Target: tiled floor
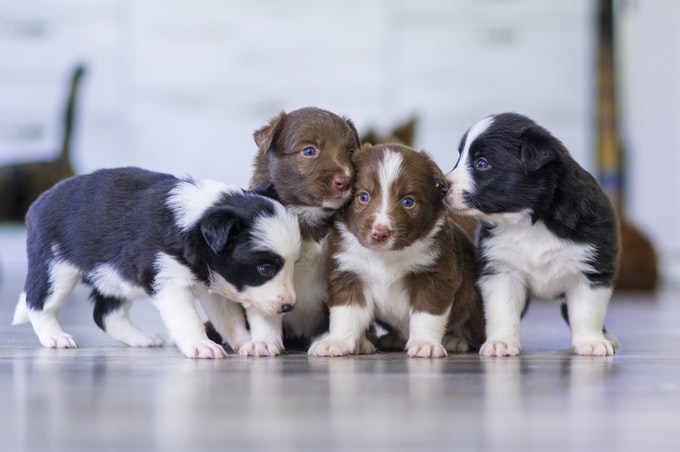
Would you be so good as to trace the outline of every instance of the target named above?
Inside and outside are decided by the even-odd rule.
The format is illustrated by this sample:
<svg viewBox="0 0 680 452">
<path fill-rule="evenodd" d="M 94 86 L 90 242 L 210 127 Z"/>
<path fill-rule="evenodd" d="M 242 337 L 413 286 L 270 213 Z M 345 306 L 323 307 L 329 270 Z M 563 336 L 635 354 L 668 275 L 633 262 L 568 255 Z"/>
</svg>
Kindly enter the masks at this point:
<svg viewBox="0 0 680 452">
<path fill-rule="evenodd" d="M 331 359 L 309 359 L 305 354 L 293 353 L 275 358 L 249 359 L 233 355 L 222 361 L 188 360 L 171 346 L 160 349 L 133 349 L 120 346 L 95 327 L 84 291 L 79 289 L 63 313 L 62 323 L 81 343 L 77 350 L 47 350 L 40 347 L 29 326 L 9 327 L 12 311 L 21 283 L 12 268 L 0 283 L 0 451 L 41 450 L 87 451 L 102 450 L 149 451 L 256 450 L 374 450 L 623 451 L 680 450 L 680 290 L 666 289 L 655 296 L 617 296 L 610 308 L 607 324 L 624 345 L 614 358 L 575 357 L 569 352 L 569 335 L 554 303 L 534 303 L 523 323 L 523 354 L 518 358 L 486 359 L 470 354 L 439 360 L 409 359 L 402 353 Z M 157 313 L 147 303 L 137 302 L 132 317 L 144 328 L 161 331 Z"/>
</svg>

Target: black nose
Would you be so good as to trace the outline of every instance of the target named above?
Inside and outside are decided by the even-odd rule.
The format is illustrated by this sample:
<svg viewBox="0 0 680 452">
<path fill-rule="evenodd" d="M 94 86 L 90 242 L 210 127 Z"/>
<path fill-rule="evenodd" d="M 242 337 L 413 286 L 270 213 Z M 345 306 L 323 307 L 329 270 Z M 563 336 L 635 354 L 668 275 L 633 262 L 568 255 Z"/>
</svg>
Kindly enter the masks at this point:
<svg viewBox="0 0 680 452">
<path fill-rule="evenodd" d="M 292 304 L 283 304 L 281 307 L 281 313 L 286 313 L 291 311 L 294 309 L 294 305 Z"/>
</svg>

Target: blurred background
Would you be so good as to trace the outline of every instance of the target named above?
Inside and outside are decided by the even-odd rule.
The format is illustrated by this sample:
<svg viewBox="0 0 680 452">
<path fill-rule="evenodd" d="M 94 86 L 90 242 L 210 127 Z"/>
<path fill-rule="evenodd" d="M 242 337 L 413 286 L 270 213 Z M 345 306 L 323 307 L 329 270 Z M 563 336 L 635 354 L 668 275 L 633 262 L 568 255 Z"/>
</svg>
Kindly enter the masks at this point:
<svg viewBox="0 0 680 452">
<path fill-rule="evenodd" d="M 613 55 L 609 69 L 602 55 L 602 2 L 597 0 L 256 0 L 0 0 L 0 167 L 0 177 L 12 178 L 15 163 L 56 160 L 61 148 L 72 73 L 79 64 L 85 68 L 74 101 L 74 117 L 69 159 L 75 173 L 106 167 L 133 165 L 198 178 L 212 178 L 246 186 L 256 148 L 251 133 L 280 111 L 313 105 L 353 118 L 361 134 L 373 127 L 383 134 L 411 118 L 417 119 L 414 146 L 428 151 L 446 172 L 456 163 L 458 141 L 467 128 L 484 115 L 511 110 L 528 115 L 559 137 L 580 163 L 599 178 L 620 204 L 621 214 L 654 249 L 663 283 L 680 283 L 680 178 L 676 175 L 680 159 L 680 3 L 675 0 L 629 0 L 610 3 Z M 19 224 L 6 222 L 0 237 L 0 263 L 11 268 L 24 252 Z M 0 201 L 14 195 L 12 183 L 0 182 Z"/>
</svg>

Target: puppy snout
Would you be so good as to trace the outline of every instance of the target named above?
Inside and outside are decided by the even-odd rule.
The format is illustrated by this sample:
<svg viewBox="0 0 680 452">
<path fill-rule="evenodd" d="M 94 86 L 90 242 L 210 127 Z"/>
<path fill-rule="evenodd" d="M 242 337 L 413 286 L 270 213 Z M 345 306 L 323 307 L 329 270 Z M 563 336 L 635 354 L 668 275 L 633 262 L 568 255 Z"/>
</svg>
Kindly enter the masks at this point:
<svg viewBox="0 0 680 452">
<path fill-rule="evenodd" d="M 281 311 L 279 312 L 284 313 L 291 312 L 294 308 L 294 304 L 292 304 L 286 303 L 281 306 Z"/>
<path fill-rule="evenodd" d="M 341 174 L 336 174 L 333 178 L 332 183 L 334 188 L 338 193 L 342 193 L 346 191 L 350 188 L 351 181 L 350 178 L 345 175 Z"/>
<path fill-rule="evenodd" d="M 371 232 L 371 236 L 376 242 L 381 243 L 386 241 L 390 236 L 390 232 L 389 228 L 383 225 L 377 225 L 372 228 Z"/>
</svg>

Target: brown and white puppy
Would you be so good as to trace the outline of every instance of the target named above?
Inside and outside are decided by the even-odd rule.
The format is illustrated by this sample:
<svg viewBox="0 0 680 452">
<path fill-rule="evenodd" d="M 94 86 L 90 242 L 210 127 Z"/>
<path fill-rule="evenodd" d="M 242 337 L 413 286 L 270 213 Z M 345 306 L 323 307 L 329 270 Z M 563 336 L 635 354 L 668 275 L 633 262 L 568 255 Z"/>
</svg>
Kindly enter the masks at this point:
<svg viewBox="0 0 680 452">
<path fill-rule="evenodd" d="M 351 198 L 354 173 L 351 156 L 360 145 L 357 131 L 351 120 L 319 108 L 305 107 L 288 113 L 282 112 L 253 134 L 258 150 L 254 164 L 254 173 L 251 179 L 251 188 L 274 197 L 297 215 L 303 237 L 300 259 L 294 267 L 296 298 L 295 310 L 283 316 L 284 345 L 289 348 L 306 348 L 312 339 L 328 329 L 328 308 L 326 303 L 325 238 L 331 228 L 335 212 Z"/>
<path fill-rule="evenodd" d="M 374 320 L 399 336 L 410 357 L 444 357 L 448 351 L 459 352 L 478 347 L 484 341 L 484 323 L 480 297 L 475 285 L 475 248 L 463 231 L 455 225 L 442 201 L 447 185 L 443 173 L 426 153 L 399 144 L 388 145 L 364 145 L 354 158 L 356 173 L 354 199 L 347 207 L 328 238 L 330 329 L 328 336 L 312 345 L 308 353 L 313 356 L 336 356 L 374 352 L 375 348 L 364 335 Z"/>
</svg>

